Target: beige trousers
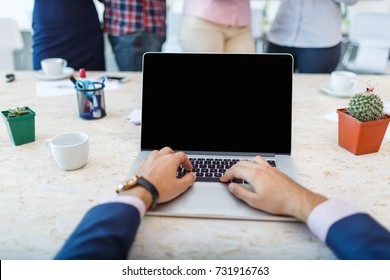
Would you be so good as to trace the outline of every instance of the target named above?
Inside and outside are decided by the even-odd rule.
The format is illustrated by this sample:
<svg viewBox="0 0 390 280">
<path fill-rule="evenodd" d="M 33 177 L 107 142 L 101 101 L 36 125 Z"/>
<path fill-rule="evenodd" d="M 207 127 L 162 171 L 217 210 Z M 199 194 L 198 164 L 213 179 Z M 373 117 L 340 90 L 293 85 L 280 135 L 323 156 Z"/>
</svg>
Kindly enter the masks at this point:
<svg viewBox="0 0 390 280">
<path fill-rule="evenodd" d="M 256 51 L 255 41 L 251 33 L 251 26 L 244 26 L 242 27 L 217 24 L 207 20 L 192 16 L 186 16 L 182 16 L 179 32 L 179 37 L 180 43 L 184 52 L 225 52 L 248 53 L 255 53 Z"/>
</svg>

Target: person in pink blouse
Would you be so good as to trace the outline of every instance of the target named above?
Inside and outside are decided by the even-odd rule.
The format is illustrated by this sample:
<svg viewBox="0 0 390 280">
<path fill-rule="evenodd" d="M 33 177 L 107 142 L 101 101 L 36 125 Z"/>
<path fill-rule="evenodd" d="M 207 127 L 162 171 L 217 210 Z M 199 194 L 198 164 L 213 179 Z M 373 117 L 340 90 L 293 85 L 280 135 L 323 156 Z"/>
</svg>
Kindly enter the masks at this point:
<svg viewBox="0 0 390 280">
<path fill-rule="evenodd" d="M 256 52 L 255 41 L 251 32 L 251 15 L 250 0 L 184 0 L 183 14 L 179 34 L 179 38 L 183 51 L 188 52 L 229 52 L 252 53 Z"/>
</svg>

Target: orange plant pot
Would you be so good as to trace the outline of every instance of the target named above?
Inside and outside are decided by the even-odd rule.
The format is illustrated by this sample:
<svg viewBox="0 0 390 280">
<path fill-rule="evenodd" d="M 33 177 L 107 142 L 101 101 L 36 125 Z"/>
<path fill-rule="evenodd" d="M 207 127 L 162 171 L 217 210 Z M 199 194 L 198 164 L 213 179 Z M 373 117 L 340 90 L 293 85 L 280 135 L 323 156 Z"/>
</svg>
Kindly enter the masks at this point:
<svg viewBox="0 0 390 280">
<path fill-rule="evenodd" d="M 366 154 L 371 153 L 378 152 L 380 148 L 383 139 L 390 120 L 390 116 L 386 114 L 386 118 L 381 120 L 366 122 L 362 122 L 351 116 L 345 112 L 345 108 L 340 108 L 342 109 L 337 109 L 338 117 L 338 144 L 352 153 L 356 155 Z"/>
</svg>

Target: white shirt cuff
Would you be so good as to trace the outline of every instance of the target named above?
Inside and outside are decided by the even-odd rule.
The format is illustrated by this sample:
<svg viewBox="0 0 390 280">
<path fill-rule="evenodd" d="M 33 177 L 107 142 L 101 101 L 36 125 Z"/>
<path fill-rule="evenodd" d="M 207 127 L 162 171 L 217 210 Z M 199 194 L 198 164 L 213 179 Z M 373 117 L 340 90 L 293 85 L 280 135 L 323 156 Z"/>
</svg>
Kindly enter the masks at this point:
<svg viewBox="0 0 390 280">
<path fill-rule="evenodd" d="M 146 206 L 144 202 L 139 198 L 134 196 L 126 195 L 120 196 L 122 195 L 118 195 L 111 198 L 105 200 L 101 203 L 109 203 L 116 202 L 128 204 L 134 206 L 139 212 L 141 220 L 142 219 L 146 212 Z"/>
<path fill-rule="evenodd" d="M 344 218 L 353 214 L 358 213 L 354 208 L 345 202 L 339 199 L 328 199 L 313 209 L 308 218 L 307 224 L 312 233 L 316 235 L 321 241 L 325 242 L 326 238 L 328 232 L 330 227 L 336 222 Z"/>
</svg>

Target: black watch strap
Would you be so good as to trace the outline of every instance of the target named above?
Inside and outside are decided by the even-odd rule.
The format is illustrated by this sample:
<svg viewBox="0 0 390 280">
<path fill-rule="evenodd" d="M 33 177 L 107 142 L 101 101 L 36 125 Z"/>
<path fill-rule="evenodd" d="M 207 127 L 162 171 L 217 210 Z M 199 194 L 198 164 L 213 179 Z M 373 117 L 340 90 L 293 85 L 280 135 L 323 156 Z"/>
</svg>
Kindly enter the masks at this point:
<svg viewBox="0 0 390 280">
<path fill-rule="evenodd" d="M 153 199 L 152 204 L 149 210 L 154 209 L 158 203 L 159 198 L 159 194 L 158 191 L 153 184 L 144 178 L 142 177 L 140 177 L 137 181 L 137 185 L 141 186 L 147 189 L 152 195 Z"/>
</svg>

